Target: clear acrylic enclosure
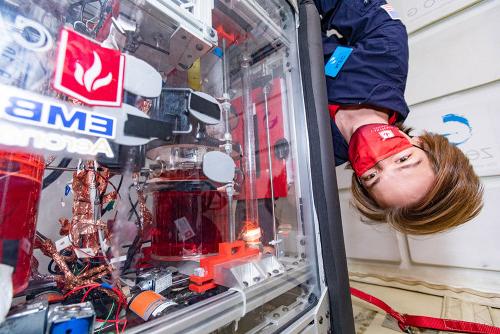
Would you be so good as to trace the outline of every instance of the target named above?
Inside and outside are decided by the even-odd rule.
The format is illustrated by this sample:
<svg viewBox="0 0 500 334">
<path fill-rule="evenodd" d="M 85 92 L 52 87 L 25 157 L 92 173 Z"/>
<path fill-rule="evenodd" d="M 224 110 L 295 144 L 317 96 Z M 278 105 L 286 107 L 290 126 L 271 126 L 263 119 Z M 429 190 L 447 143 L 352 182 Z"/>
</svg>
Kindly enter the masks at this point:
<svg viewBox="0 0 500 334">
<path fill-rule="evenodd" d="M 0 91 L 0 258 L 2 265 L 14 267 L 12 279 L 17 305 L 8 315 L 6 325 L 22 321 L 42 333 L 61 333 L 69 328 L 71 333 L 144 332 L 257 333 L 277 332 L 315 306 L 322 291 L 311 189 L 307 132 L 297 47 L 297 14 L 286 0 L 120 0 L 0 0 Z M 23 310 L 38 302 L 42 321 Z"/>
</svg>

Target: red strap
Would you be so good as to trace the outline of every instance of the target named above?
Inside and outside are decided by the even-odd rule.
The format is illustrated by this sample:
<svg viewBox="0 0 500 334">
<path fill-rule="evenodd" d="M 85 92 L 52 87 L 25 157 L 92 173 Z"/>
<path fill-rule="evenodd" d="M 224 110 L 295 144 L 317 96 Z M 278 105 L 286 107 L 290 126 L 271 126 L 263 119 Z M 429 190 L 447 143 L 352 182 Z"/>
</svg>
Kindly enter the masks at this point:
<svg viewBox="0 0 500 334">
<path fill-rule="evenodd" d="M 464 321 L 446 319 L 423 316 L 418 316 L 405 314 L 401 314 L 379 299 L 362 291 L 351 287 L 350 289 L 352 295 L 372 304 L 383 310 L 395 319 L 402 331 L 410 333 L 409 327 L 414 327 L 456 332 L 483 334 L 500 334 L 500 328 L 488 325 Z"/>
</svg>

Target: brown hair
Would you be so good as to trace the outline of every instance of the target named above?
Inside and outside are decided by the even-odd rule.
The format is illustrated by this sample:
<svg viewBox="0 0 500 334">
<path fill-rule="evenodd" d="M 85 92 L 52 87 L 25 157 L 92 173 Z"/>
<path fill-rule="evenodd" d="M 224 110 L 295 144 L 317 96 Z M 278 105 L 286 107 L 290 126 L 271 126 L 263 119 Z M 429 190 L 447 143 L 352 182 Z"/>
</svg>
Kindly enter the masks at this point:
<svg viewBox="0 0 500 334">
<path fill-rule="evenodd" d="M 381 208 L 359 182 L 358 178 L 353 174 L 352 181 L 353 205 L 367 218 L 375 222 L 386 222 L 390 224 L 396 229 L 404 233 L 416 235 L 425 235 L 443 231 L 461 225 L 477 216 L 483 205 L 482 198 L 483 188 L 469 161 L 463 152 L 447 140 L 444 136 L 425 132 L 420 138 L 423 150 L 427 153 L 436 176 L 435 184 L 419 203 L 410 207 L 396 208 Z M 405 133 L 409 130 L 402 128 Z"/>
</svg>

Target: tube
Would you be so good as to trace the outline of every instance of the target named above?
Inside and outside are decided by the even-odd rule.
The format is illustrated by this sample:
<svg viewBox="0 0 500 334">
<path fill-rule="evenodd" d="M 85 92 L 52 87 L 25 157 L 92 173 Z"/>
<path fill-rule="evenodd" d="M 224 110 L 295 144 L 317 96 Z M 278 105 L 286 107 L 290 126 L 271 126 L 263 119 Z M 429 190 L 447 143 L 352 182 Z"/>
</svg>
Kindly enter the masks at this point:
<svg viewBox="0 0 500 334">
<path fill-rule="evenodd" d="M 230 132 L 230 126 L 229 122 L 230 116 L 230 109 L 231 107 L 229 95 L 229 75 L 227 53 L 227 49 L 226 40 L 224 37 L 222 40 L 223 55 L 222 59 L 223 81 L 223 101 L 222 106 L 224 111 L 225 121 L 225 132 L 224 137 L 225 143 L 224 147 L 227 154 L 231 155 L 233 148 L 232 140 L 232 136 Z M 236 231 L 235 214 L 233 211 L 234 187 L 232 183 L 227 185 L 226 189 L 226 193 L 228 197 L 228 206 L 227 206 L 229 222 L 229 241 L 234 242 L 236 238 Z"/>
<path fill-rule="evenodd" d="M 277 239 L 275 208 L 274 183 L 273 176 L 272 159 L 270 134 L 269 119 L 268 95 L 270 92 L 271 86 L 270 88 L 270 83 L 267 83 L 263 89 L 265 108 L 266 131 L 266 135 L 267 145 L 269 170 L 270 184 L 271 195 L 272 205 L 273 229 L 273 240 L 276 241 Z"/>
<path fill-rule="evenodd" d="M 244 138 L 245 152 L 244 156 L 245 192 L 246 223 L 258 224 L 258 207 L 256 195 L 256 164 L 255 151 L 254 114 L 252 99 L 252 94 L 250 67 L 250 63 L 251 57 L 247 54 L 243 54 L 241 63 L 242 83 L 243 113 L 244 119 Z"/>
</svg>

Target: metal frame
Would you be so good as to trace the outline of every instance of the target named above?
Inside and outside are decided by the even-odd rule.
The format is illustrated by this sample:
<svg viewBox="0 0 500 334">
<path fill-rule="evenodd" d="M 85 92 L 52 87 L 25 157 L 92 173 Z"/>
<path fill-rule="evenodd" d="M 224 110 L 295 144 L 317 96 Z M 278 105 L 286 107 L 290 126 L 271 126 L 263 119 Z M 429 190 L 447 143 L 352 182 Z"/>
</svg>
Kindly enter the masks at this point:
<svg viewBox="0 0 500 334">
<path fill-rule="evenodd" d="M 135 333 L 146 332 L 149 334 L 172 333 L 208 333 L 239 319 L 242 315 L 243 301 L 242 294 L 234 290 L 233 289 L 208 299 L 144 324 L 127 330 L 127 333 Z M 245 289 L 246 301 L 246 311 L 248 312 L 279 296 L 293 288 L 304 283 L 312 277 L 310 265 L 304 262 L 297 262 L 297 265 L 287 266 L 287 270 L 283 275 L 269 279 L 261 284 Z"/>
<path fill-rule="evenodd" d="M 288 37 L 284 34 L 282 29 L 273 21 L 269 17 L 266 11 L 254 0 L 247 0 L 243 1 L 237 0 L 230 0 L 228 1 L 224 0 L 219 2 L 222 4 L 233 10 L 242 17 L 246 19 L 250 22 L 254 22 L 268 27 L 268 30 L 265 31 L 269 41 L 273 41 L 276 39 L 280 39 L 286 47 L 290 47 L 290 41 Z"/>
</svg>

